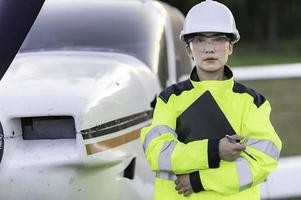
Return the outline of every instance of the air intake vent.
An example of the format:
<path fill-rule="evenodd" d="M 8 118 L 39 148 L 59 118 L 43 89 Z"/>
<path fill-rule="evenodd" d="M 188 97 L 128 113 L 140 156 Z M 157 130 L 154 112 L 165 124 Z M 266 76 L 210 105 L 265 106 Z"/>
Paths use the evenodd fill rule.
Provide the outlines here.
<path fill-rule="evenodd" d="M 31 117 L 21 118 L 22 130 L 23 134 L 23 139 L 27 140 L 44 139 L 67 139 L 74 138 L 76 137 L 76 133 L 75 129 L 74 120 L 72 117 L 68 116 L 53 116 L 49 117 Z"/>

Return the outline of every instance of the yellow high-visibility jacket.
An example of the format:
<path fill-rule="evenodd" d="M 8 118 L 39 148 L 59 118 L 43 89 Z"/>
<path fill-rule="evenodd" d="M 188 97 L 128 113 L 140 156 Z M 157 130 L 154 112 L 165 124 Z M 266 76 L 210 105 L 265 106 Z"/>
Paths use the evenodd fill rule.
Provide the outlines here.
<path fill-rule="evenodd" d="M 203 199 L 240 199 L 246 199 L 251 200 L 260 198 L 259 189 L 259 184 L 265 180 L 272 170 L 276 167 L 282 144 L 270 121 L 270 114 L 271 108 L 269 103 L 263 96 L 252 89 L 234 81 L 232 71 L 226 65 L 224 71 L 227 80 L 221 80 L 199 81 L 195 67 L 191 74 L 190 79 L 173 85 L 163 90 L 157 98 L 152 124 L 141 131 L 141 139 L 146 157 L 152 170 L 156 172 L 154 200 Z M 238 134 L 246 137 L 246 148 L 256 160 L 242 152 L 239 158 L 232 162 L 220 160 L 218 152 L 219 140 L 227 134 Z M 177 174 L 189 174 L 194 193 L 187 197 L 177 194 L 174 182 Z"/>

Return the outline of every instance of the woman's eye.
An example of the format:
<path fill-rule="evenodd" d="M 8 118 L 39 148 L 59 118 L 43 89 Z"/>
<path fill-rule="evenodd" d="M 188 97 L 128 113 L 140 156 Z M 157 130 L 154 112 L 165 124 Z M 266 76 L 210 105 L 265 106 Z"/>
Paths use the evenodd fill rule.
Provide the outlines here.
<path fill-rule="evenodd" d="M 195 41 L 199 43 L 202 42 L 206 41 L 205 40 L 204 38 L 196 38 L 196 40 Z"/>
<path fill-rule="evenodd" d="M 217 37 L 213 39 L 214 41 L 221 42 L 227 41 L 227 38 L 223 37 Z"/>

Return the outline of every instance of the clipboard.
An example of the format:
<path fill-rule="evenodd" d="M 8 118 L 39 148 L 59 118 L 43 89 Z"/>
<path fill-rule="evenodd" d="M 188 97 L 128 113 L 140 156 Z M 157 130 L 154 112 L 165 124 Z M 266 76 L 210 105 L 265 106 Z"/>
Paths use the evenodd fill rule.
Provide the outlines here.
<path fill-rule="evenodd" d="M 184 111 L 177 119 L 177 125 L 176 132 L 178 136 L 179 141 L 184 143 L 188 143 L 194 141 L 204 139 L 219 139 L 225 137 L 226 134 L 231 135 L 236 134 L 236 133 L 228 120 L 218 105 L 211 93 L 207 90 Z"/>

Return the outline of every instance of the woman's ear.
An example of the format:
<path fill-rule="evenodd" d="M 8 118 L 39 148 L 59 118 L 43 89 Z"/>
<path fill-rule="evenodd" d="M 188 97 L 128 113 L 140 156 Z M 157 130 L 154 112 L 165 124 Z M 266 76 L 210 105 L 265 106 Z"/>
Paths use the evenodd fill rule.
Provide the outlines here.
<path fill-rule="evenodd" d="M 231 42 L 229 45 L 229 50 L 228 55 L 232 55 L 233 51 L 233 44 Z"/>
<path fill-rule="evenodd" d="M 189 44 L 187 44 L 186 47 L 186 51 L 187 55 L 191 58 L 193 57 L 191 49 Z"/>
<path fill-rule="evenodd" d="M 186 52 L 189 57 L 194 61 L 194 58 L 192 53 L 191 48 L 189 44 L 187 44 L 186 47 Z"/>

